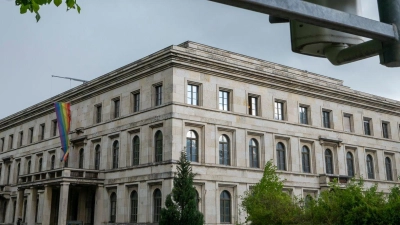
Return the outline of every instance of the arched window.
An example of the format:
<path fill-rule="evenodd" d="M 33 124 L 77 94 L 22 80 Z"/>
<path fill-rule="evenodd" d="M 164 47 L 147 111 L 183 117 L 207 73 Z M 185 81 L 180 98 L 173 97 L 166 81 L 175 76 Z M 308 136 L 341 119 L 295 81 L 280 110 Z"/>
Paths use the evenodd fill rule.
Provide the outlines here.
<path fill-rule="evenodd" d="M 111 223 L 115 223 L 116 221 L 117 202 L 117 197 L 115 193 L 113 192 L 110 197 L 110 221 Z"/>
<path fill-rule="evenodd" d="M 223 191 L 220 195 L 220 222 L 223 223 L 230 223 L 231 221 L 231 197 L 228 191 Z"/>
<path fill-rule="evenodd" d="M 20 167 L 20 163 L 18 163 L 17 168 L 17 177 L 16 182 L 19 183 Z"/>
<path fill-rule="evenodd" d="M 276 147 L 277 155 L 277 169 L 280 170 L 286 170 L 286 164 L 285 149 L 285 145 L 284 147 L 283 143 L 279 142 Z"/>
<path fill-rule="evenodd" d="M 200 201 L 199 192 L 198 194 L 197 190 L 195 190 L 196 194 L 196 208 L 199 212 L 200 208 L 200 207 L 199 204 L 200 206 Z"/>
<path fill-rule="evenodd" d="M 313 198 L 309 195 L 307 195 L 304 200 L 304 204 L 305 208 L 307 208 L 311 205 L 310 204 L 313 200 Z"/>
<path fill-rule="evenodd" d="M 251 139 L 249 143 L 249 151 L 250 167 L 255 168 L 259 168 L 259 152 L 258 143 L 256 139 Z"/>
<path fill-rule="evenodd" d="M 137 222 L 138 212 L 138 195 L 136 191 L 132 191 L 130 197 L 131 204 L 130 217 L 130 221 L 131 223 L 135 223 Z"/>
<path fill-rule="evenodd" d="M 367 167 L 368 179 L 374 179 L 374 172 L 373 159 L 371 155 L 369 153 L 367 156 Z"/>
<path fill-rule="evenodd" d="M 41 172 L 42 170 L 42 158 L 39 158 L 38 165 L 38 172 Z"/>
<path fill-rule="evenodd" d="M 133 139 L 132 144 L 133 149 L 132 156 L 133 157 L 132 160 L 132 165 L 139 165 L 139 161 L 140 145 L 140 141 L 139 136 L 135 136 Z"/>
<path fill-rule="evenodd" d="M 118 168 L 118 164 L 119 150 L 119 143 L 118 141 L 114 141 L 113 146 L 113 153 L 112 151 L 113 155 L 112 168 L 114 169 Z"/>
<path fill-rule="evenodd" d="M 187 159 L 190 161 L 194 162 L 198 162 L 198 137 L 196 132 L 191 130 L 192 131 L 188 131 L 186 137 L 186 143 Z"/>
<path fill-rule="evenodd" d="M 332 153 L 330 149 L 326 149 L 325 152 L 325 157 L 326 173 L 329 174 L 333 174 L 333 161 L 332 157 L 333 159 Z"/>
<path fill-rule="evenodd" d="M 95 159 L 94 166 L 95 164 L 95 169 L 98 170 L 100 169 L 100 145 L 97 145 L 95 148 L 95 154 L 94 161 Z"/>
<path fill-rule="evenodd" d="M 84 158 L 84 150 L 82 147 L 79 152 L 79 168 L 82 169 L 83 168 Z"/>
<path fill-rule="evenodd" d="M 155 135 L 155 162 L 161 162 L 163 159 L 163 136 L 161 131 L 157 131 Z"/>
<path fill-rule="evenodd" d="M 348 152 L 347 151 L 346 158 L 347 164 L 348 176 L 349 176 L 353 177 L 354 175 L 354 162 L 352 153 Z"/>
<path fill-rule="evenodd" d="M 392 172 L 391 159 L 388 157 L 386 157 L 385 160 L 386 173 L 387 179 L 388 181 L 392 181 L 393 179 Z"/>
<path fill-rule="evenodd" d="M 311 172 L 310 165 L 310 152 L 307 146 L 303 146 L 302 149 L 302 164 L 303 172 L 305 173 L 309 173 Z"/>
<path fill-rule="evenodd" d="M 51 158 L 51 164 L 50 169 L 53 170 L 55 169 L 55 155 L 52 155 Z"/>
<path fill-rule="evenodd" d="M 11 165 L 8 166 L 8 170 L 7 173 L 8 171 L 7 180 L 7 184 L 10 184 L 11 170 Z"/>
<path fill-rule="evenodd" d="M 158 189 L 156 189 L 153 194 L 154 207 L 153 210 L 153 222 L 158 222 L 160 221 L 161 209 L 161 204 L 162 198 L 161 191 Z"/>
<path fill-rule="evenodd" d="M 27 163 L 27 174 L 30 174 L 31 164 L 31 163 L 30 159 Z"/>
<path fill-rule="evenodd" d="M 229 138 L 225 135 L 221 135 L 219 139 L 219 150 L 220 160 L 220 164 L 225 165 L 230 165 L 230 149 Z"/>

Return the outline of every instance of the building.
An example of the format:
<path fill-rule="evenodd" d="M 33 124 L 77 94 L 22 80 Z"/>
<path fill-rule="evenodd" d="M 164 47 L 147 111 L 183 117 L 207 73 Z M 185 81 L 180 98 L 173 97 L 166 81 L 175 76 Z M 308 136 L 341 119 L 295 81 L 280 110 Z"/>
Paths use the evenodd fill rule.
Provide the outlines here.
<path fill-rule="evenodd" d="M 390 187 L 397 183 L 400 141 L 399 130 L 400 102 L 353 90 L 343 85 L 343 81 L 191 42 L 186 42 L 176 46 L 171 46 L 10 116 L 0 120 L 0 224 L 15 224 L 18 217 L 26 224 L 64 224 L 68 221 L 81 221 L 85 224 L 114 224 L 157 223 L 166 195 L 171 192 L 176 164 L 181 151 L 187 151 L 195 173 L 195 186 L 198 193 L 198 204 L 207 224 L 244 222 L 245 215 L 239 211 L 240 196 L 261 178 L 265 162 L 273 160 L 285 181 L 285 190 L 289 195 L 316 197 L 334 177 L 344 184 L 352 177 L 364 177 L 367 185 L 379 184 L 380 191 L 388 192 Z M 72 146 L 69 159 L 65 164 L 60 162 L 61 152 L 53 102 L 71 102 L 72 121 L 70 134 Z"/>

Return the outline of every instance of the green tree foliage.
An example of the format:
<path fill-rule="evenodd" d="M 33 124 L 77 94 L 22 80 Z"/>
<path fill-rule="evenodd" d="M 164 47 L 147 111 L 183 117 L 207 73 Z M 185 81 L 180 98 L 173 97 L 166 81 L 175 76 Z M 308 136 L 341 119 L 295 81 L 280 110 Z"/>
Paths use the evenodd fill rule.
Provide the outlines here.
<path fill-rule="evenodd" d="M 20 7 L 20 14 L 24 14 L 29 11 L 29 12 L 34 13 L 37 15 L 35 17 L 38 23 L 41 17 L 39 13 L 40 8 L 41 6 L 50 4 L 53 2 L 57 7 L 61 5 L 64 1 L 67 7 L 67 11 L 71 9 L 76 9 L 80 14 L 81 9 L 79 5 L 77 4 L 76 0 L 15 0 L 15 4 Z"/>
<path fill-rule="evenodd" d="M 318 198 L 307 201 L 303 199 L 293 198 L 282 192 L 283 182 L 276 173 L 275 168 L 270 161 L 265 166 L 264 173 L 262 179 L 250 191 L 246 192 L 242 198 L 242 206 L 247 215 L 247 222 L 253 225 L 262 225 L 267 224 L 276 225 L 286 224 L 309 225 L 391 225 L 400 224 L 400 189 L 397 185 L 393 187 L 388 195 L 378 191 L 378 186 L 376 185 L 366 188 L 362 179 L 358 180 L 353 179 L 345 186 L 339 184 L 336 180 L 330 184 L 329 189 L 321 192 Z"/>
<path fill-rule="evenodd" d="M 252 225 L 273 225 L 294 224 L 298 222 L 302 213 L 300 206 L 294 202 L 290 196 L 283 192 L 283 182 L 276 173 L 276 168 L 270 160 L 265 166 L 263 176 L 259 182 L 243 195 L 242 200 L 242 206 L 247 215 L 246 222 L 251 222 Z"/>
<path fill-rule="evenodd" d="M 187 159 L 186 153 L 182 151 L 177 167 L 177 173 L 174 178 L 174 186 L 171 194 L 167 196 L 165 205 L 166 207 L 161 210 L 161 214 L 160 225 L 203 225 L 203 217 L 202 213 L 198 211 L 197 206 L 197 196 L 196 191 L 193 185 L 193 179 L 195 175 L 192 171 L 192 168 L 189 161 Z"/>

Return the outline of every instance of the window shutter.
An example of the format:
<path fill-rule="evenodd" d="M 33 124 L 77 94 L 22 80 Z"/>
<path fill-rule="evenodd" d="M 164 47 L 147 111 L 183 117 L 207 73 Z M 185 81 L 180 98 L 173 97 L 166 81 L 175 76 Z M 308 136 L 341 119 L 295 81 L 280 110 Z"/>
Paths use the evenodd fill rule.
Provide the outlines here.
<path fill-rule="evenodd" d="M 343 121 L 344 119 L 344 131 L 349 132 L 351 132 L 351 121 L 349 116 L 344 116 Z"/>

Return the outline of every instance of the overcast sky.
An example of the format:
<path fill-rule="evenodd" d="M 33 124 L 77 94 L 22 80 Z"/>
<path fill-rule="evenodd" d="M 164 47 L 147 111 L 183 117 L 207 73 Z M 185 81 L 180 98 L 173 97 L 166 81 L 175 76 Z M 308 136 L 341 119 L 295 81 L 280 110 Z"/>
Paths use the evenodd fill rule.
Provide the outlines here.
<path fill-rule="evenodd" d="M 0 111 L 0 119 L 76 86 L 81 83 L 51 77 L 51 75 L 65 76 L 90 80 L 168 46 L 176 45 L 189 40 L 281 64 L 344 80 L 345 85 L 357 90 L 393 99 L 400 100 L 400 68 L 387 68 L 379 64 L 379 56 L 340 67 L 331 65 L 327 60 L 300 55 L 291 52 L 289 29 L 288 24 L 271 25 L 268 21 L 268 15 L 253 12 L 203 0 L 77 0 L 82 8 L 80 16 L 75 10 L 67 12 L 64 4 L 58 8 L 52 5 L 42 7 L 40 11 L 42 18 L 37 24 L 32 14 L 19 15 L 19 8 L 14 5 L 14 0 L 0 0 L 0 94 L 1 98 Z M 364 16 L 378 20 L 376 0 L 362 0 Z"/>

